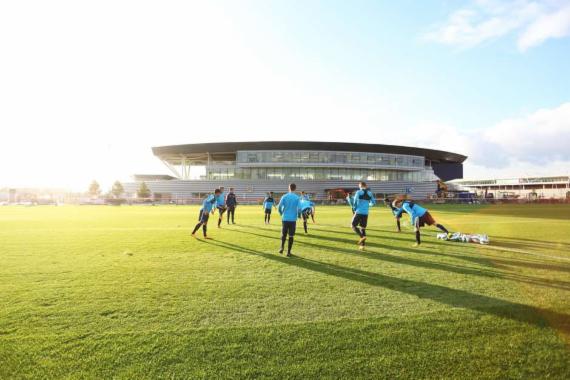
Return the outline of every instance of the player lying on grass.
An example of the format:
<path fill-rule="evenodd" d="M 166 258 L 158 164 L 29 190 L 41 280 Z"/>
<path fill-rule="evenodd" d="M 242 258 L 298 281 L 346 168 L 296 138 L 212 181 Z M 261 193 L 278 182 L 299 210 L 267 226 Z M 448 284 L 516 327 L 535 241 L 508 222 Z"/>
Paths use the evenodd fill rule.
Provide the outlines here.
<path fill-rule="evenodd" d="M 268 196 L 264 199 L 263 203 L 264 215 L 264 223 L 266 224 L 270 224 L 271 215 L 272 211 L 272 208 L 275 207 L 275 201 L 273 197 L 273 192 L 269 192 Z"/>
<path fill-rule="evenodd" d="M 202 208 L 200 210 L 200 215 L 198 224 L 195 227 L 192 233 L 192 237 L 196 237 L 195 235 L 201 226 L 203 230 L 204 238 L 208 239 L 207 234 L 207 225 L 209 218 L 209 214 L 214 212 L 214 205 L 216 204 L 216 200 L 219 195 L 221 191 L 220 189 L 216 189 L 214 193 L 207 196 L 204 200 L 202 204 Z"/>
<path fill-rule="evenodd" d="M 421 243 L 420 228 L 427 224 L 427 225 L 431 226 L 433 225 L 448 235 L 449 231 L 442 225 L 436 222 L 436 221 L 427 209 L 423 208 L 413 201 L 404 199 L 402 196 L 393 201 L 393 207 L 398 210 L 395 213 L 396 219 L 400 219 L 404 212 L 408 214 L 411 219 L 411 223 L 414 227 L 416 239 L 414 246 L 419 246 Z"/>
<path fill-rule="evenodd" d="M 291 256 L 291 252 L 294 241 L 294 237 L 296 230 L 296 222 L 300 209 L 300 197 L 295 192 L 297 186 L 293 183 L 289 185 L 289 192 L 282 197 L 277 207 L 278 211 L 282 218 L 282 224 L 281 247 L 278 253 L 283 254 L 285 242 L 288 238 L 288 246 L 287 257 Z"/>
<path fill-rule="evenodd" d="M 313 217 L 313 216 L 314 212 L 314 206 L 313 202 L 310 201 L 305 198 L 302 197 L 300 201 L 300 215 L 303 220 L 303 225 L 305 233 L 308 233 L 307 224 L 309 217 Z M 314 218 L 313 218 L 313 222 L 314 222 Z"/>
<path fill-rule="evenodd" d="M 354 215 L 352 221 L 352 228 L 360 238 L 358 241 L 359 249 L 363 250 L 365 249 L 366 233 L 366 229 L 368 220 L 369 208 L 377 203 L 374 195 L 367 187 L 366 182 L 360 182 L 359 185 L 360 190 L 356 192 L 353 199 L 354 205 Z"/>
<path fill-rule="evenodd" d="M 218 228 L 221 228 L 221 225 L 224 212 L 227 210 L 225 199 L 224 187 L 222 185 L 219 189 L 219 192 L 216 196 L 216 206 L 218 210 L 219 214 L 218 224 Z"/>
<path fill-rule="evenodd" d="M 310 216 L 314 224 L 315 222 L 315 218 L 314 220 L 315 212 L 315 206 L 314 202 L 311 201 L 309 195 L 302 191 L 301 194 L 301 201 L 306 200 L 304 201 L 309 202 L 312 208 L 312 212 L 311 212 Z"/>

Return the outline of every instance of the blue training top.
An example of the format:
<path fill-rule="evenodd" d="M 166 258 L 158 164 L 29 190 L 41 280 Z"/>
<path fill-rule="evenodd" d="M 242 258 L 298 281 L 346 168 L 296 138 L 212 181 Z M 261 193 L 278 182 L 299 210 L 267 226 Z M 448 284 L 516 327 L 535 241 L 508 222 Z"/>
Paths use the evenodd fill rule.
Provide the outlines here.
<path fill-rule="evenodd" d="M 369 211 L 369 207 L 375 205 L 376 201 L 374 194 L 368 189 L 361 189 L 355 193 L 353 201 L 355 213 L 361 215 L 368 215 Z"/>
<path fill-rule="evenodd" d="M 202 210 L 207 212 L 209 213 L 213 209 L 215 202 L 216 204 L 216 199 L 214 195 L 213 194 L 209 194 L 204 200 L 202 204 Z"/>
<path fill-rule="evenodd" d="M 278 208 L 279 213 L 282 217 L 282 221 L 289 222 L 293 222 L 297 220 L 300 209 L 300 197 L 296 194 L 292 192 L 289 192 L 282 197 L 279 203 Z"/>
<path fill-rule="evenodd" d="M 405 212 L 410 215 L 411 224 L 414 224 L 415 219 L 423 216 L 428 210 L 413 202 L 407 200 L 403 202 L 401 207 L 400 207 L 395 215 L 397 218 L 401 217 L 402 213 Z"/>
<path fill-rule="evenodd" d="M 273 197 L 267 197 L 264 199 L 263 206 L 266 210 L 270 210 L 273 207 L 274 203 L 275 202 Z"/>
<path fill-rule="evenodd" d="M 222 192 L 216 197 L 216 206 L 219 207 L 225 206 L 225 194 L 226 193 Z"/>
<path fill-rule="evenodd" d="M 314 204 L 312 202 L 305 198 L 302 198 L 300 201 L 300 206 L 299 206 L 301 211 L 303 211 L 307 209 L 312 208 Z"/>

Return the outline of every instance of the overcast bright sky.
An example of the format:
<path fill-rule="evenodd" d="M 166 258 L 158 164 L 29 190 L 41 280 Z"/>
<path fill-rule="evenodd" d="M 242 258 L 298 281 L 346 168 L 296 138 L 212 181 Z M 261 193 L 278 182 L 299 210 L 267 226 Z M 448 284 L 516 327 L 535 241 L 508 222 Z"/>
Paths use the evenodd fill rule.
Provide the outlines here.
<path fill-rule="evenodd" d="M 93 178 L 106 187 L 115 179 L 128 180 L 133 173 L 167 173 L 167 169 L 151 154 L 151 146 L 202 142 L 260 140 L 320 140 L 409 145 L 445 149 L 469 155 L 465 168 L 465 178 L 570 174 L 570 4 L 569 0 L 519 1 L 265 1 L 115 1 L 0 1 L 0 186 L 55 186 L 84 190 Z"/>

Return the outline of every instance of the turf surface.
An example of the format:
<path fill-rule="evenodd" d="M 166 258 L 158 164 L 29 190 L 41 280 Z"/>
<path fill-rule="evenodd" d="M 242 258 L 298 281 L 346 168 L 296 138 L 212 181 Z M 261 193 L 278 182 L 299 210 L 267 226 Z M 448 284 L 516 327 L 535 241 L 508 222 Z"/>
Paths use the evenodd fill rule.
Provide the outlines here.
<path fill-rule="evenodd" d="M 370 218 L 368 250 L 361 253 L 355 247 L 356 236 L 348 227 L 351 215 L 347 207 L 317 207 L 317 224 L 309 224 L 310 235 L 298 234 L 291 259 L 277 254 L 281 226 L 275 212 L 271 226 L 264 226 L 261 207 L 241 206 L 236 211 L 237 224 L 218 230 L 210 220 L 211 241 L 190 238 L 189 231 L 196 222 L 198 208 L 182 206 L 126 206 L 0 207 L 0 378 L 468 378 L 570 378 L 570 205 L 498 205 L 494 206 L 431 206 L 433 216 L 454 231 L 489 233 L 491 246 L 435 241 L 435 230 L 425 229 L 422 247 L 412 249 L 413 233 L 409 228 L 398 234 L 387 208 L 375 208 Z"/>

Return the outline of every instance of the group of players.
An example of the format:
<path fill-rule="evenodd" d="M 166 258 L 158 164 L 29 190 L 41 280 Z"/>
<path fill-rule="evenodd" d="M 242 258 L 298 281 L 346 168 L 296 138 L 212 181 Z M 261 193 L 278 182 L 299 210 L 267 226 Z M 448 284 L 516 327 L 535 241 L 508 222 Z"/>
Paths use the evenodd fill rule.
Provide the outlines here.
<path fill-rule="evenodd" d="M 306 193 L 296 194 L 296 184 L 290 184 L 288 193 L 282 196 L 278 203 L 274 200 L 273 191 L 263 200 L 264 224 L 270 224 L 272 209 L 276 208 L 282 220 L 281 245 L 278 253 L 283 254 L 287 243 L 287 256 L 291 256 L 296 230 L 296 222 L 300 217 L 303 221 L 304 232 L 308 233 L 307 223 L 310 217 L 315 223 L 315 205 Z M 402 231 L 400 220 L 404 213 L 408 214 L 415 231 L 416 242 L 413 246 L 419 246 L 421 242 L 420 228 L 427 225 L 436 227 L 449 236 L 449 231 L 435 220 L 428 210 L 404 196 L 397 196 L 392 201 L 385 199 L 385 203 L 389 206 L 396 220 L 398 232 Z M 230 216 L 233 225 L 237 204 L 237 200 L 232 187 L 226 195 L 223 187 L 220 187 L 205 198 L 200 209 L 199 220 L 192 233 L 193 238 L 197 231 L 202 227 L 204 238 L 208 239 L 207 232 L 207 224 L 210 216 L 217 208 L 219 215 L 218 228 L 221 228 L 223 215 L 227 210 L 227 223 L 230 224 Z M 366 231 L 368 221 L 369 209 L 377 203 L 375 196 L 368 188 L 366 182 L 359 182 L 359 188 L 356 192 L 348 194 L 346 198 L 348 204 L 351 208 L 353 215 L 351 225 L 352 229 L 358 236 L 357 244 L 360 250 L 364 250 L 367 238 Z"/>

